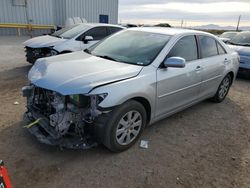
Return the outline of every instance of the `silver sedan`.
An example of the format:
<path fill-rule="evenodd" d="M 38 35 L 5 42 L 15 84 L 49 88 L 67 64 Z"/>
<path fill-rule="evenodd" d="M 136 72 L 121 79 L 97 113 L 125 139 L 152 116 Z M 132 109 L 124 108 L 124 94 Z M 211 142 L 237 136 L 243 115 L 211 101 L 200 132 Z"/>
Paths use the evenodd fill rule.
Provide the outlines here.
<path fill-rule="evenodd" d="M 94 145 L 93 143 L 102 143 L 109 149 L 116 152 L 126 150 L 137 141 L 146 125 L 151 124 L 168 116 L 206 99 L 210 99 L 215 102 L 223 102 L 235 78 L 239 65 L 239 59 L 238 54 L 229 48 L 215 36 L 204 32 L 189 30 L 158 28 L 134 28 L 122 31 L 109 37 L 85 51 L 41 59 L 34 65 L 29 73 L 30 85 L 23 88 L 23 93 L 28 99 L 26 118 L 34 123 L 29 128 L 30 132 L 38 138 L 41 142 L 53 145 L 59 145 L 70 148 L 88 148 Z"/>

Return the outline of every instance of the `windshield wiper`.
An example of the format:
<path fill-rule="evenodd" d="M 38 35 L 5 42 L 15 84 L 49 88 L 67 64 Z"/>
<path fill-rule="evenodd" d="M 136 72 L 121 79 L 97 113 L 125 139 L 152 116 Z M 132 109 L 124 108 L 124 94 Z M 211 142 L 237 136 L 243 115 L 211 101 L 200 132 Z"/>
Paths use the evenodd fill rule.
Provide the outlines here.
<path fill-rule="evenodd" d="M 84 50 L 83 51 L 89 54 L 92 54 L 89 49 L 86 49 Z"/>
<path fill-rule="evenodd" d="M 250 44 L 240 44 L 238 45 L 245 46 L 250 46 Z"/>
<path fill-rule="evenodd" d="M 62 38 L 62 37 L 58 35 L 52 35 L 54 34 L 50 35 L 57 38 Z"/>
<path fill-rule="evenodd" d="M 228 43 L 233 45 L 244 46 L 250 46 L 250 44 L 244 43 L 246 44 L 242 43 L 234 43 L 230 41 Z"/>
<path fill-rule="evenodd" d="M 232 41 L 228 41 L 229 44 L 235 45 L 239 45 L 239 44 L 231 42 Z"/>
<path fill-rule="evenodd" d="M 114 61 L 118 61 L 117 62 L 119 61 L 109 56 L 105 55 L 95 55 L 95 56 L 106 59 Z"/>
<path fill-rule="evenodd" d="M 87 49 L 85 50 L 84 51 L 93 55 L 97 57 L 99 57 L 105 59 L 114 61 L 124 63 L 136 65 L 143 66 L 145 66 L 141 63 L 136 63 L 120 60 L 118 60 L 109 56 L 105 55 L 97 55 L 93 54 Z"/>

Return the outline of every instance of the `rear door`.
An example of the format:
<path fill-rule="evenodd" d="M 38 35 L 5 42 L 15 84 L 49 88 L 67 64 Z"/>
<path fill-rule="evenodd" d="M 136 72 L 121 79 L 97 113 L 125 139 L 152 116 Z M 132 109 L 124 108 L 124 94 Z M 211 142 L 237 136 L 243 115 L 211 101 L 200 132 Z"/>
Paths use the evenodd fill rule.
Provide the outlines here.
<path fill-rule="evenodd" d="M 158 68 L 157 73 L 157 99 L 156 116 L 160 117 L 179 109 L 195 101 L 198 97 L 200 91 L 201 83 L 201 78 L 200 65 L 201 63 L 199 59 L 196 36 L 192 35 L 188 35 L 190 36 L 185 36 L 177 41 L 177 42 L 174 46 L 170 51 L 166 58 L 173 57 L 183 57 L 186 61 L 186 66 L 183 68 Z"/>
<path fill-rule="evenodd" d="M 201 64 L 202 82 L 201 91 L 200 93 L 201 97 L 204 97 L 212 95 L 217 91 L 218 86 L 220 83 L 222 79 L 223 72 L 225 71 L 226 66 L 230 61 L 227 57 L 226 51 L 223 48 L 216 39 L 213 38 L 209 36 L 198 35 L 200 49 L 201 59 Z"/>

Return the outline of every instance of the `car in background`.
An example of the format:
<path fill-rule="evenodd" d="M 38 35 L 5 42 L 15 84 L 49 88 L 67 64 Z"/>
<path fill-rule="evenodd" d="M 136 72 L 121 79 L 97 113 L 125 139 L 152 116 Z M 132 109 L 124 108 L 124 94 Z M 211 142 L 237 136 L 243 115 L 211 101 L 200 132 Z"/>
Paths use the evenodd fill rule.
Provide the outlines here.
<path fill-rule="evenodd" d="M 239 33 L 240 32 L 233 31 L 235 32 L 232 31 L 230 32 L 226 32 L 222 33 L 219 37 L 222 41 L 226 43 L 230 41 L 231 40 L 233 40 L 231 39 Z"/>
<path fill-rule="evenodd" d="M 128 28 L 139 27 L 139 26 L 135 24 L 131 24 L 130 23 L 126 24 L 122 24 L 123 27 Z"/>
<path fill-rule="evenodd" d="M 213 35 L 204 32 L 189 30 L 153 27 L 154 28 L 133 28 L 121 31 L 105 39 L 86 50 L 58 56 L 40 59 L 31 69 L 28 75 L 31 84 L 22 88 L 23 95 L 27 97 L 27 110 L 25 117 L 31 123 L 28 129 L 40 142 L 52 145 L 59 145 L 63 147 L 79 149 L 85 149 L 93 146 L 93 140 L 103 144 L 112 151 L 118 152 L 128 149 L 137 141 L 146 125 L 151 124 L 208 98 L 218 103 L 224 100 L 235 78 L 239 64 L 238 54 Z"/>
<path fill-rule="evenodd" d="M 29 63 L 34 64 L 37 59 L 71 52 L 83 50 L 87 48 L 101 40 L 106 37 L 125 28 L 123 27 L 109 24 L 89 23 L 81 23 L 83 24 L 78 24 L 68 27 L 62 29 L 57 31 L 50 35 L 41 36 L 33 38 L 28 40 L 23 43 L 25 47 L 26 51 L 26 58 Z"/>
<path fill-rule="evenodd" d="M 232 40 L 228 42 L 230 48 L 231 48 L 237 52 L 239 52 L 238 53 L 240 57 L 240 61 L 239 70 L 238 74 L 241 76 L 245 76 L 250 77 L 250 31 L 244 31 L 239 33 L 232 39 Z"/>

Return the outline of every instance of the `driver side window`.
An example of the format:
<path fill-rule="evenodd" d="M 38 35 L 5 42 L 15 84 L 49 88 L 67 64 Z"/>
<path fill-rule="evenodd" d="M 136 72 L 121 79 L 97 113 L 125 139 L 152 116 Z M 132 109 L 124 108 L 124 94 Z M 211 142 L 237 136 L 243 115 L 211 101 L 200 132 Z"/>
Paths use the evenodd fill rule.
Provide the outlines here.
<path fill-rule="evenodd" d="M 167 57 L 169 58 L 172 57 L 180 57 L 184 58 L 187 62 L 190 61 L 198 59 L 198 54 L 197 43 L 195 38 L 196 37 L 192 35 L 190 36 L 186 36 L 180 39 L 174 46 L 169 53 Z"/>
<path fill-rule="evenodd" d="M 107 27 L 97 27 L 93 28 L 87 31 L 76 39 L 76 40 L 81 41 L 83 40 L 85 36 L 92 36 L 94 41 L 100 40 L 106 37 L 107 35 L 108 37 L 108 34 Z"/>
<path fill-rule="evenodd" d="M 105 27 L 97 27 L 93 28 L 89 30 L 86 32 L 85 32 L 84 36 L 92 36 L 94 40 L 100 40 L 104 38 L 108 35 L 107 30 L 107 28 Z"/>

